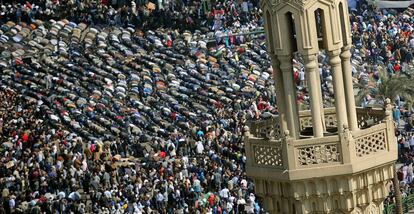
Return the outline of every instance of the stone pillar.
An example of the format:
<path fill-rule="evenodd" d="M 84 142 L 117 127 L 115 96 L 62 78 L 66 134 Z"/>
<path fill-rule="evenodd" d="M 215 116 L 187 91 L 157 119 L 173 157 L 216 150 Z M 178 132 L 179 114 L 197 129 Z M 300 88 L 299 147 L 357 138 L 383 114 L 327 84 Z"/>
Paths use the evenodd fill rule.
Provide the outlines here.
<path fill-rule="evenodd" d="M 317 76 L 317 80 L 319 83 L 320 84 L 318 88 L 318 94 L 320 99 L 319 102 L 320 102 L 321 114 L 320 116 L 322 119 L 323 130 L 326 131 L 325 116 L 324 111 L 324 107 L 323 96 L 321 86 L 322 88 L 321 83 L 321 77 L 319 69 L 316 70 L 317 75 L 315 76 Z M 319 63 L 317 59 L 316 61 L 318 64 L 319 66 Z"/>
<path fill-rule="evenodd" d="M 273 78 L 275 85 L 275 91 L 276 97 L 279 116 L 280 128 L 280 133 L 283 133 L 283 131 L 288 129 L 288 127 L 286 117 L 285 97 L 284 86 L 283 78 L 283 74 L 280 68 L 280 62 L 277 57 L 277 56 L 273 54 L 271 55 L 272 59 L 273 74 Z"/>
<path fill-rule="evenodd" d="M 342 70 L 344 83 L 345 95 L 347 111 L 348 122 L 349 127 L 351 131 L 358 130 L 357 118 L 355 102 L 353 87 L 352 72 L 352 67 L 350 61 L 351 55 L 350 50 L 350 46 L 345 46 L 342 48 L 342 52 L 340 56 L 342 61 Z"/>
<path fill-rule="evenodd" d="M 312 55 L 307 55 L 303 57 L 306 71 L 306 79 L 309 91 L 310 99 L 311 113 L 312 117 L 313 133 L 314 137 L 323 137 L 324 128 L 323 127 L 323 119 L 321 116 L 321 107 L 322 103 L 320 103 L 321 98 L 321 94 L 319 93 L 321 85 L 318 79 L 319 72 L 317 58 L 316 54 L 310 54 Z"/>
<path fill-rule="evenodd" d="M 284 99 L 286 110 L 286 119 L 288 128 L 290 135 L 293 139 L 299 139 L 299 121 L 297 103 L 296 85 L 295 84 L 293 75 L 292 56 L 290 55 L 277 55 L 280 62 L 280 69 L 282 72 L 284 85 L 285 99 Z"/>
<path fill-rule="evenodd" d="M 345 97 L 342 72 L 341 64 L 341 60 L 339 56 L 339 50 L 334 50 L 329 52 L 329 60 L 331 68 L 331 72 L 333 77 L 333 83 L 335 102 L 337 120 L 338 128 L 338 132 L 342 132 L 343 130 L 344 125 L 347 125 L 347 111 L 345 101 Z"/>

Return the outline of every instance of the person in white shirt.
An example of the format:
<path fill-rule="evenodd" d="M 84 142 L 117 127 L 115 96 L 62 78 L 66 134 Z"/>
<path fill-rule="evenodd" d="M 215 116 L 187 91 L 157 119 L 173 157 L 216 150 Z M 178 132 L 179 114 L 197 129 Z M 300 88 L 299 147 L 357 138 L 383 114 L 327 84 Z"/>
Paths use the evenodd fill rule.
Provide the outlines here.
<path fill-rule="evenodd" d="M 408 139 L 404 139 L 403 142 L 403 144 L 405 151 L 408 151 L 406 152 L 410 151 L 410 141 Z"/>
<path fill-rule="evenodd" d="M 254 214 L 254 202 L 249 199 L 248 199 L 246 204 L 245 207 L 245 213 L 250 214 Z"/>
<path fill-rule="evenodd" d="M 242 189 L 245 190 L 247 189 L 247 180 L 246 179 L 242 179 L 240 183 Z"/>
<path fill-rule="evenodd" d="M 246 203 L 245 199 L 243 197 L 239 197 L 239 199 L 237 201 L 237 209 L 239 213 L 245 211 L 245 207 Z"/>
<path fill-rule="evenodd" d="M 163 208 L 164 196 L 161 192 L 160 190 L 156 196 L 156 200 L 157 210 L 162 210 Z"/>
<path fill-rule="evenodd" d="M 411 136 L 409 142 L 410 147 L 412 152 L 414 151 L 414 136 Z"/>
<path fill-rule="evenodd" d="M 204 147 L 202 142 L 200 141 L 198 141 L 196 145 L 196 150 L 197 154 L 202 154 L 204 151 Z"/>
<path fill-rule="evenodd" d="M 16 204 L 15 201 L 15 196 L 12 196 L 10 200 L 9 201 L 9 207 L 12 209 L 14 209 Z"/>
<path fill-rule="evenodd" d="M 225 188 L 222 189 L 219 194 L 221 198 L 226 199 L 224 200 L 228 200 L 229 196 L 229 189 L 225 187 Z"/>
<path fill-rule="evenodd" d="M 233 203 L 231 202 L 227 202 L 226 205 L 226 209 L 227 213 L 231 213 L 233 209 Z"/>
<path fill-rule="evenodd" d="M 412 37 L 409 42 L 409 44 L 410 48 L 414 48 L 414 37 Z"/>
<path fill-rule="evenodd" d="M 300 87 L 301 86 L 306 86 L 305 75 L 305 73 L 303 69 L 302 68 L 299 72 Z"/>

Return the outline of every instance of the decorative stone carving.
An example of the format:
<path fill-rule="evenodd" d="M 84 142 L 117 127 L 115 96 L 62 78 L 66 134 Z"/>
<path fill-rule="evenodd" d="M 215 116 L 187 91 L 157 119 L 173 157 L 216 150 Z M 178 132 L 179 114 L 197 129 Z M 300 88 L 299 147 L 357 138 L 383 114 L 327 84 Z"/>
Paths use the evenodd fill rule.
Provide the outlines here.
<path fill-rule="evenodd" d="M 393 165 L 397 155 L 397 149 L 392 131 L 394 127 L 390 120 L 385 121 L 384 109 L 355 108 L 349 49 L 350 43 L 349 28 L 342 34 L 340 25 L 349 26 L 349 22 L 341 23 L 341 16 L 348 17 L 346 2 L 335 0 L 261 0 L 261 6 L 265 14 L 267 36 L 274 39 L 268 47 L 274 47 L 272 59 L 272 64 L 278 75 L 274 75 L 277 85 L 279 112 L 283 118 L 281 131 L 278 116 L 266 121 L 252 122 L 250 131 L 254 137 L 246 138 L 246 174 L 255 181 L 259 195 L 265 198 L 266 207 L 270 213 L 342 213 L 363 214 L 372 213 L 379 214 L 382 209 L 381 199 L 390 191 L 385 184 L 393 177 Z M 331 69 L 334 73 L 335 109 L 325 109 L 313 108 L 309 111 L 299 112 L 297 108 L 296 91 L 292 75 L 292 57 L 294 44 L 292 38 L 292 20 L 295 26 L 296 42 L 297 51 L 303 55 L 315 54 L 319 51 L 317 45 L 318 38 L 314 13 L 317 8 L 324 12 L 324 47 L 330 54 Z M 319 88 L 317 94 L 314 89 L 311 98 L 319 101 L 311 105 L 323 108 Z M 314 128 L 313 137 L 300 135 L 300 131 L 310 127 Z M 321 134 L 319 119 L 323 117 L 326 131 Z M 314 75 L 310 84 L 317 86 L 319 75 Z M 336 134 L 331 127 L 338 127 Z M 344 3 L 343 8 L 337 7 L 340 3 Z M 362 130 L 358 130 L 357 123 Z M 349 124 L 349 128 L 342 125 Z M 344 42 L 342 36 L 346 37 Z"/>
<path fill-rule="evenodd" d="M 337 126 L 337 124 L 336 113 L 332 113 L 328 114 L 325 113 L 324 117 L 325 123 L 326 126 L 330 126 L 332 127 Z M 308 127 L 313 127 L 312 118 L 309 114 L 309 116 L 303 117 L 300 118 L 300 129 L 302 130 Z"/>
<path fill-rule="evenodd" d="M 270 166 L 279 167 L 283 166 L 282 153 L 281 143 L 279 141 L 278 143 L 271 145 L 255 145 L 253 146 L 255 163 L 259 165 Z"/>
<path fill-rule="evenodd" d="M 354 208 L 354 210 L 349 214 L 363 214 L 362 210 L 359 208 L 358 207 Z"/>
<path fill-rule="evenodd" d="M 380 151 L 385 151 L 387 148 L 387 143 L 386 137 L 385 130 L 381 130 L 381 131 L 370 134 L 365 136 L 359 137 L 355 139 L 356 147 L 356 153 L 357 157 L 362 157 L 374 154 Z"/>
<path fill-rule="evenodd" d="M 262 8 L 266 8 L 265 7 L 271 8 L 272 11 L 275 12 L 281 7 L 283 7 L 283 5 L 290 5 L 293 10 L 302 12 L 304 11 L 304 7 L 303 6 L 306 1 L 302 0 L 262 0 L 261 2 L 265 2 L 267 1 L 267 3 L 262 3 Z M 291 12 L 293 12 L 292 10 Z"/>
<path fill-rule="evenodd" d="M 330 126 L 332 127 L 337 126 L 337 123 L 336 114 L 328 114 L 330 115 L 325 115 L 325 124 L 326 126 Z"/>
<path fill-rule="evenodd" d="M 273 117 L 275 118 L 269 120 L 263 121 L 259 121 L 254 123 L 254 127 L 256 127 L 250 130 L 251 134 L 255 136 L 256 137 L 270 139 L 280 139 L 281 137 L 280 128 L 279 117 Z"/>
<path fill-rule="evenodd" d="M 299 5 L 304 5 L 302 4 L 306 1 L 300 0 L 272 0 L 271 3 L 272 1 L 272 5 L 277 5 L 283 3 L 293 3 Z"/>
<path fill-rule="evenodd" d="M 250 132 L 254 137 L 272 139 L 281 139 L 283 134 L 282 130 L 280 128 L 280 117 L 276 116 L 270 119 L 252 122 L 250 128 Z M 357 109 L 358 121 L 358 127 L 366 127 L 370 121 L 374 123 L 378 123 L 385 118 L 385 112 L 380 109 L 373 109 L 369 110 L 360 108 Z M 337 126 L 336 112 L 332 112 L 331 110 L 325 110 L 324 117 L 326 127 L 333 127 Z M 313 127 L 311 115 L 301 115 L 299 120 L 300 122 L 300 130 L 304 130 L 306 128 Z"/>
<path fill-rule="evenodd" d="M 357 117 L 357 119 L 358 127 L 363 128 L 368 127 L 366 126 L 372 125 L 377 123 L 385 118 L 385 114 L 373 114 L 367 110 L 364 111 L 366 111 L 365 114 L 362 112 L 358 112 Z"/>
<path fill-rule="evenodd" d="M 344 124 L 343 127 L 343 132 L 342 134 L 344 138 L 344 141 L 345 139 L 348 146 L 349 142 L 348 140 L 351 138 L 351 135 L 348 125 Z"/>
<path fill-rule="evenodd" d="M 283 136 L 283 140 L 286 142 L 289 138 L 290 137 L 290 133 L 289 130 L 284 130 Z"/>
<path fill-rule="evenodd" d="M 311 116 L 306 116 L 308 117 L 301 117 L 300 120 L 300 130 L 302 130 L 308 127 L 312 127 L 312 120 Z"/>
<path fill-rule="evenodd" d="M 377 206 L 373 203 L 372 203 L 366 208 L 366 212 L 364 213 L 369 214 L 378 214 L 379 212 L 379 210 Z"/>
<path fill-rule="evenodd" d="M 268 129 L 263 129 L 260 131 L 262 136 L 268 136 L 269 139 L 279 139 L 280 137 L 280 124 L 277 122 L 270 126 L 266 127 Z"/>
<path fill-rule="evenodd" d="M 298 148 L 298 161 L 300 166 L 309 165 L 327 163 L 332 163 L 341 161 L 340 160 L 340 154 L 338 151 L 338 145 L 335 143 L 331 144 L 317 145 L 302 147 Z"/>

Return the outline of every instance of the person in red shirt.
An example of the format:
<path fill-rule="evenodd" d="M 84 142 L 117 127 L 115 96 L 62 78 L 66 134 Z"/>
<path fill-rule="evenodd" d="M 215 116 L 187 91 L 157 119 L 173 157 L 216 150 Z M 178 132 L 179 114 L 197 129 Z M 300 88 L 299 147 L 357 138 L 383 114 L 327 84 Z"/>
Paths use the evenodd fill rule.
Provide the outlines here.
<path fill-rule="evenodd" d="M 159 173 L 161 177 L 164 175 L 164 171 L 165 171 L 164 167 L 162 167 L 159 169 Z"/>
<path fill-rule="evenodd" d="M 160 153 L 160 157 L 165 158 L 166 156 L 166 152 L 165 151 L 161 151 Z"/>
<path fill-rule="evenodd" d="M 177 112 L 171 112 L 171 113 L 170 117 L 172 121 L 176 121 L 177 116 L 176 113 Z"/>
<path fill-rule="evenodd" d="M 299 72 L 296 70 L 294 73 L 294 79 L 296 83 L 299 83 Z"/>
<path fill-rule="evenodd" d="M 93 144 L 91 144 L 90 149 L 91 152 L 93 153 L 95 150 L 95 145 Z"/>
<path fill-rule="evenodd" d="M 259 111 L 260 109 L 260 111 L 268 108 L 267 103 L 264 101 L 260 101 L 258 105 L 257 106 Z"/>
<path fill-rule="evenodd" d="M 208 201 L 210 205 L 210 206 L 214 206 L 215 200 L 215 195 L 214 194 L 210 194 L 209 199 L 208 197 Z"/>
<path fill-rule="evenodd" d="M 27 143 L 29 140 L 29 135 L 26 133 L 25 133 L 22 135 L 22 139 L 24 143 Z"/>
<path fill-rule="evenodd" d="M 15 74 L 15 79 L 16 81 L 20 81 L 21 79 L 21 75 L 17 70 Z"/>
<path fill-rule="evenodd" d="M 395 73 L 399 73 L 399 72 L 401 68 L 400 63 L 399 65 L 399 61 L 397 61 L 394 65 L 394 71 Z"/>
<path fill-rule="evenodd" d="M 215 102 L 214 105 L 215 108 L 218 109 L 225 107 L 219 102 Z"/>

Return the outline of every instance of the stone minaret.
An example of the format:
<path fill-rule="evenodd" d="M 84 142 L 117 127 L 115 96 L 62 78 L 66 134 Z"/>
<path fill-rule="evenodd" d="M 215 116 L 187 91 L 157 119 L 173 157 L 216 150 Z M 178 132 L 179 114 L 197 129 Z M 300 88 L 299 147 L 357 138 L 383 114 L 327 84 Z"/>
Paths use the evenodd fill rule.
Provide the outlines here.
<path fill-rule="evenodd" d="M 384 198 L 388 195 L 390 181 L 394 174 L 393 164 L 397 157 L 396 140 L 394 134 L 394 125 L 391 118 L 389 104 L 382 109 L 362 108 L 355 108 L 350 59 L 351 36 L 347 0 L 261 0 L 264 15 L 268 49 L 272 59 L 278 109 L 279 115 L 267 120 L 251 122 L 245 137 L 247 160 L 247 175 L 255 181 L 257 194 L 263 198 L 266 210 L 272 213 L 375 213 L 382 214 Z M 292 57 L 295 52 L 304 60 L 306 82 L 310 98 L 310 111 L 298 111 L 296 86 L 293 77 Z M 318 64 L 318 53 L 322 49 L 328 54 L 335 101 L 335 108 L 324 108 Z"/>

